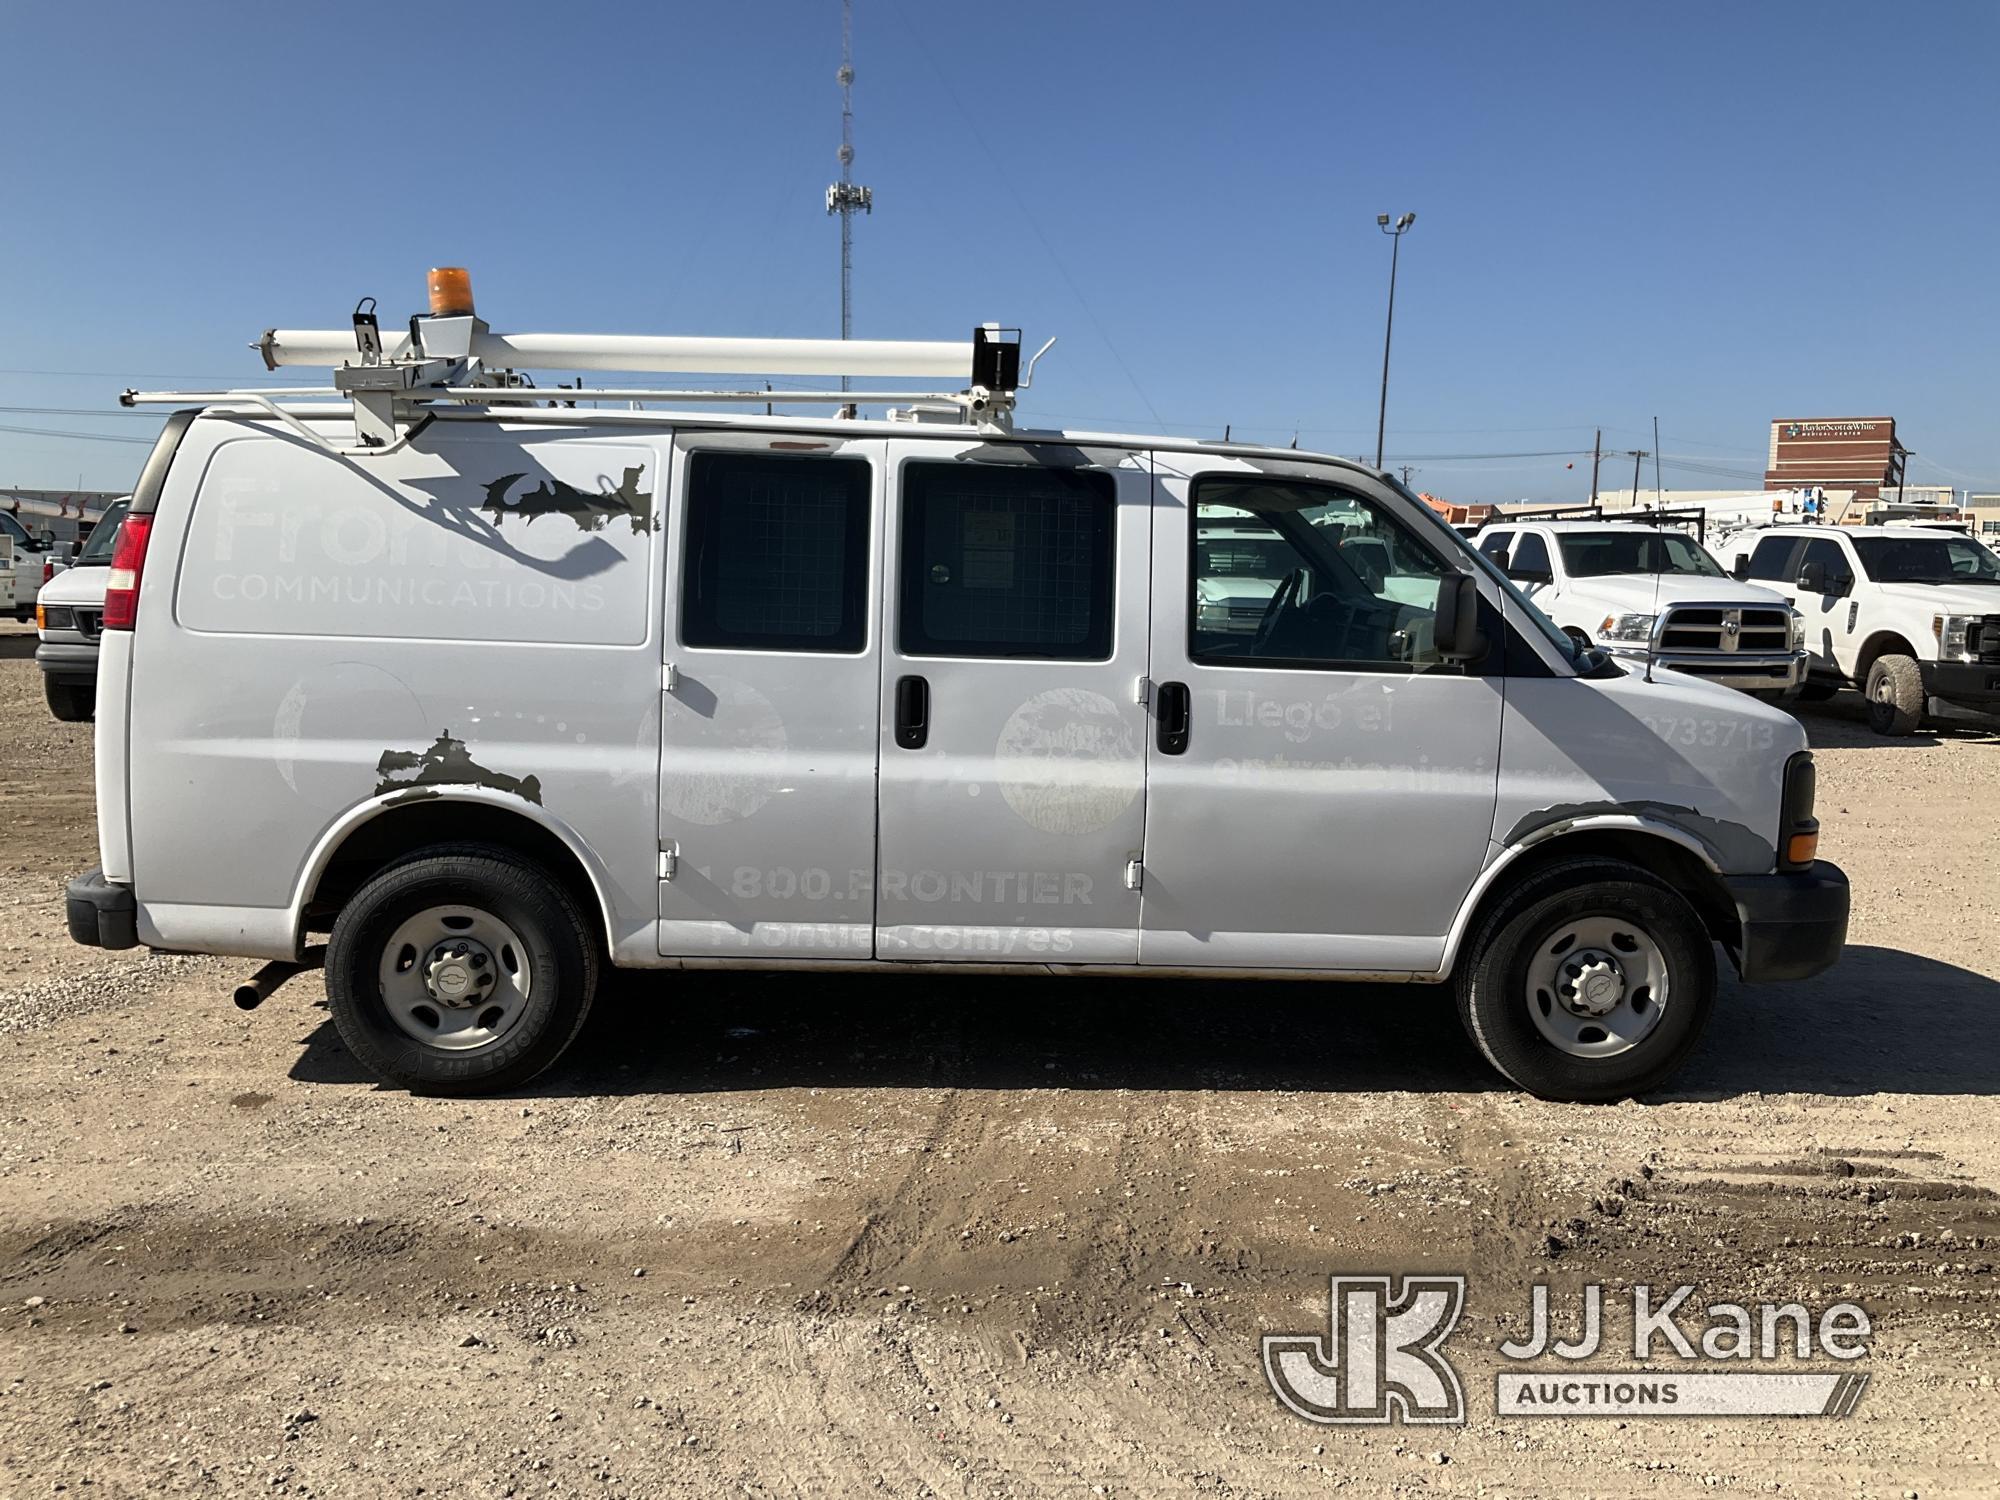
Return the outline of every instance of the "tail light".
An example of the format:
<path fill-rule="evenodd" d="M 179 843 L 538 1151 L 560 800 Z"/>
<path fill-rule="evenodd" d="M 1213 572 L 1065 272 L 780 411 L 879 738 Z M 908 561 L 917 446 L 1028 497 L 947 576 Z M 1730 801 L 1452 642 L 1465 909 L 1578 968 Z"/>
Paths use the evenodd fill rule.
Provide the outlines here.
<path fill-rule="evenodd" d="M 151 514 L 130 514 L 125 520 L 114 543 L 112 560 L 108 575 L 103 617 L 103 628 L 127 630 L 134 628 L 138 596 L 153 519 Z"/>
<path fill-rule="evenodd" d="M 46 584 L 56 576 L 55 562 L 51 559 L 43 562 L 41 583 Z"/>

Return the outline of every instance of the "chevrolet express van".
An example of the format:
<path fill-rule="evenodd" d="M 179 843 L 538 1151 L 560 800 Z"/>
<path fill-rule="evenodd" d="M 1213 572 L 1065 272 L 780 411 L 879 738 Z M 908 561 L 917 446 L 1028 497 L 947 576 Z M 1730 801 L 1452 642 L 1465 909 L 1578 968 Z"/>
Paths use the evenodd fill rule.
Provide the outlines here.
<path fill-rule="evenodd" d="M 70 885 L 69 926 L 79 942 L 263 957 L 269 979 L 323 954 L 332 1013 L 351 1050 L 387 1082 L 439 1094 L 509 1089 L 552 1065 L 582 1025 L 606 965 L 679 971 L 662 1003 L 686 1003 L 710 968 L 904 969 L 1158 976 L 1228 975 L 1449 985 L 1474 1044 L 1505 1077 L 1551 1099 L 1607 1100 L 1658 1085 L 1693 1049 L 1715 999 L 1718 943 L 1748 981 L 1804 979 L 1834 963 L 1846 934 L 1847 882 L 1816 854 L 1813 762 L 1795 720 L 1740 693 L 1580 648 L 1390 475 L 1339 459 L 1247 445 L 1013 428 L 1014 360 L 958 345 L 775 341 L 759 368 L 877 376 L 898 359 L 964 388 L 872 419 L 753 414 L 595 408 L 520 387 L 515 367 L 743 370 L 748 341 L 497 336 L 471 316 L 437 316 L 392 339 L 359 327 L 344 365 L 332 334 L 267 334 L 267 359 L 338 365 L 333 401 L 220 394 L 174 414 L 144 470 L 112 567 L 99 669 L 97 784 L 102 865 Z"/>

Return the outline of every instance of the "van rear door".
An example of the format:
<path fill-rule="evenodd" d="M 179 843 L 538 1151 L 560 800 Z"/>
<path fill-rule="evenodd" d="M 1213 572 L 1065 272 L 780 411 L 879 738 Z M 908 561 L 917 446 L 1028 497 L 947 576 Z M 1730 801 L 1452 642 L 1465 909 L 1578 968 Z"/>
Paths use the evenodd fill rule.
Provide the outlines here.
<path fill-rule="evenodd" d="M 666 602 L 659 813 L 661 954 L 699 957 L 868 958 L 873 937 L 879 659 L 880 443 L 694 432 L 676 441 Z"/>

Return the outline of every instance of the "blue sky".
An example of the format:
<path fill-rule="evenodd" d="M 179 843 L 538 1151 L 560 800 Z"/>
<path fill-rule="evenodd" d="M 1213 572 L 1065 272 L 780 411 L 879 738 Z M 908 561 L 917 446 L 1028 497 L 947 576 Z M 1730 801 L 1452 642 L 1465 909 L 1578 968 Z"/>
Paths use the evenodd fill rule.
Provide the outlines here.
<path fill-rule="evenodd" d="M 1423 487 L 1461 499 L 1582 498 L 1594 425 L 1610 449 L 1647 447 L 1658 415 L 1670 488 L 1757 488 L 1770 417 L 1889 414 L 1916 454 L 1912 479 L 1998 490 L 2000 8 L 1989 4 L 1195 4 L 856 2 L 856 179 L 875 188 L 877 213 L 857 221 L 856 336 L 954 338 L 982 319 L 1061 336 L 1025 408 L 1032 421 L 1260 438 L 1372 455 L 1389 247 L 1373 216 L 1415 209 L 1399 281 L 1387 453 Z M 379 296 L 387 323 L 419 308 L 428 265 L 468 264 L 487 319 L 511 329 L 825 336 L 837 332 L 837 234 L 821 200 L 838 167 L 837 0 L 714 4 L 78 4 L 7 6 L 6 209 L 0 266 L 0 426 L 136 438 L 158 421 L 110 410 L 121 386 L 266 378 L 246 344 L 268 325 L 338 327 L 360 295 Z M 0 430 L 0 484 L 118 488 L 134 478 L 144 447 Z"/>

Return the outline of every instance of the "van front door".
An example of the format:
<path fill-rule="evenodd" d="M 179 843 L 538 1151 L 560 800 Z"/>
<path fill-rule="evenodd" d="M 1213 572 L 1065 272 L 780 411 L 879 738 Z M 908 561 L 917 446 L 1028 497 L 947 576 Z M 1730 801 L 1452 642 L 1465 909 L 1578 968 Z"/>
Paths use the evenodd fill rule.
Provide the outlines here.
<path fill-rule="evenodd" d="M 1159 455 L 1153 542 L 1153 734 L 1149 737 L 1142 960 L 1150 965 L 1428 972 L 1439 967 L 1451 922 L 1486 859 L 1495 808 L 1503 685 L 1500 642 L 1470 668 L 1440 660 L 1431 631 L 1440 588 L 1457 577 L 1460 563 L 1420 519 L 1398 515 L 1406 501 L 1364 479 L 1305 464 Z"/>
<path fill-rule="evenodd" d="M 866 959 L 872 954 L 879 665 L 878 550 L 881 444 L 738 435 L 686 435 L 676 443 L 664 631 L 659 819 L 660 952 L 678 956 Z"/>
<path fill-rule="evenodd" d="M 876 956 L 887 959 L 1010 962 L 1136 963 L 1141 906 L 1136 866 L 1144 823 L 1145 710 L 1138 697 L 1147 657 L 1149 476 L 1137 454 L 1061 445 L 900 440 L 889 445 L 893 525 L 881 562 L 889 578 L 881 688 L 880 849 L 876 901 Z"/>

